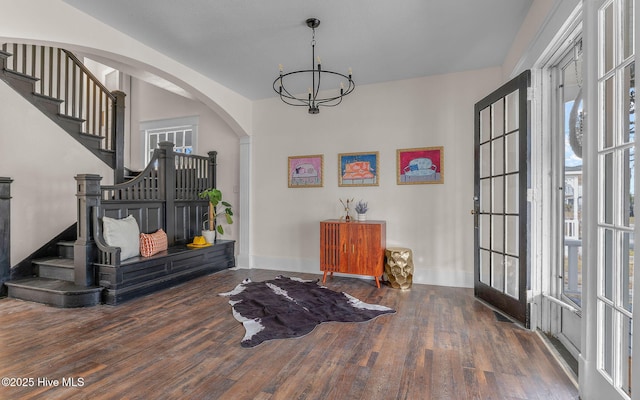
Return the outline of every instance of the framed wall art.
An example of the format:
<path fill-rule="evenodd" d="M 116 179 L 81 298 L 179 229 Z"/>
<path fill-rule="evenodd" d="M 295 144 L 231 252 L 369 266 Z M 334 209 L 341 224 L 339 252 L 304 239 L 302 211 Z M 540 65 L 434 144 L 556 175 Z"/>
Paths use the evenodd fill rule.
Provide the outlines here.
<path fill-rule="evenodd" d="M 360 152 L 358 153 L 342 153 L 338 155 L 339 182 L 339 186 L 379 186 L 379 152 Z"/>
<path fill-rule="evenodd" d="M 288 157 L 288 187 L 291 188 L 323 187 L 323 155 L 305 155 L 303 156 L 292 156 Z"/>
<path fill-rule="evenodd" d="M 397 185 L 410 184 L 439 184 L 444 183 L 444 150 L 442 146 L 439 147 L 432 147 L 401 149 L 397 149 Z"/>

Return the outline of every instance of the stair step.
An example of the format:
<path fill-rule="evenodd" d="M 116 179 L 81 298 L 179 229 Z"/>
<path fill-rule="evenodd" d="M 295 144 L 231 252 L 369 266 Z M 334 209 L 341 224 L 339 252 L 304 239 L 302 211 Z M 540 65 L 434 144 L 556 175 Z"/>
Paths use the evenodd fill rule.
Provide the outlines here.
<path fill-rule="evenodd" d="M 34 100 L 34 104 L 45 113 L 56 114 L 60 111 L 60 106 L 63 102 L 62 100 L 52 97 L 44 95 L 37 93 L 33 93 Z"/>
<path fill-rule="evenodd" d="M 75 241 L 59 241 L 58 243 L 57 241 L 58 249 L 58 256 L 62 258 L 66 258 L 73 259 L 74 257 L 74 249 Z"/>
<path fill-rule="evenodd" d="M 75 277 L 74 272 L 74 260 L 68 258 L 52 257 L 50 258 L 46 258 L 34 260 L 32 261 L 38 268 L 38 277 L 45 278 L 74 282 Z"/>
<path fill-rule="evenodd" d="M 26 74 L 10 70 L 4 69 L 0 71 L 0 78 L 17 91 L 24 97 L 30 95 L 34 92 L 35 88 L 35 83 L 38 79 Z"/>
<path fill-rule="evenodd" d="M 38 277 L 4 282 L 8 288 L 8 297 L 45 304 L 52 306 L 63 308 L 69 308 L 93 306 L 99 304 L 102 288 L 98 287 L 87 287 L 76 285 L 71 282 L 60 280 Z"/>

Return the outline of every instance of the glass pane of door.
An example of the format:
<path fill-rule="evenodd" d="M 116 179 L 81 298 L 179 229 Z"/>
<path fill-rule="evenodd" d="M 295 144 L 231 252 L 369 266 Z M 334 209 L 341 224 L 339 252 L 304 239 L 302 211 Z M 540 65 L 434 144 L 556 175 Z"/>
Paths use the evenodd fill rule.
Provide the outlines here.
<path fill-rule="evenodd" d="M 563 135 L 564 151 L 562 156 L 564 169 L 563 188 L 563 226 L 562 243 L 563 255 L 562 287 L 561 300 L 569 301 L 580 309 L 582 301 L 582 203 L 583 173 L 582 148 L 584 131 L 583 92 L 583 73 L 582 42 L 579 38 L 573 47 L 569 49 L 559 65 L 559 90 Z"/>

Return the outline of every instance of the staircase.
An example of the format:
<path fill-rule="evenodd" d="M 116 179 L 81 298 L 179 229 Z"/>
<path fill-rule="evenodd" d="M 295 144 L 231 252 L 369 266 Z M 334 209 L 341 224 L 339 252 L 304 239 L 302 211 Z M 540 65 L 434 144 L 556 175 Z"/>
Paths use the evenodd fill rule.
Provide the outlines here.
<path fill-rule="evenodd" d="M 124 182 L 124 102 L 125 94 L 119 91 L 111 92 L 69 51 L 63 49 L 34 45 L 4 43 L 0 48 L 0 78 L 106 164 L 114 170 L 114 183 Z"/>
<path fill-rule="evenodd" d="M 64 49 L 35 45 L 5 43 L 0 46 L 0 78 L 65 131 L 114 170 L 114 183 L 122 183 L 125 179 L 124 156 L 124 92 L 109 92 L 99 81 L 72 53 Z M 35 252 L 47 257 L 35 259 L 20 272 L 21 277 L 5 282 L 9 297 L 42 303 L 62 308 L 92 306 L 100 303 L 102 288 L 94 286 L 82 286 L 74 283 L 74 241 L 63 240 Z"/>
<path fill-rule="evenodd" d="M 100 303 L 102 288 L 79 286 L 74 283 L 74 241 L 61 241 L 56 244 L 58 254 L 33 260 L 34 277 L 25 278 L 4 282 L 8 288 L 8 297 L 41 303 L 57 307 L 66 308 L 94 306 Z"/>

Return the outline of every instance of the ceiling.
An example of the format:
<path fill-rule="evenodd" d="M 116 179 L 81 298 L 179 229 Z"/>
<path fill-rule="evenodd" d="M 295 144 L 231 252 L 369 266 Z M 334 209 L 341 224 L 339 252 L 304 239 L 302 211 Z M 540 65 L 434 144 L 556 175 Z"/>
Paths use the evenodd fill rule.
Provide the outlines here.
<path fill-rule="evenodd" d="M 316 54 L 321 56 L 322 68 L 345 73 L 351 67 L 356 85 L 367 84 L 498 66 L 502 64 L 533 0 L 224 0 L 62 0 L 72 6 L 178 61 L 246 97 L 253 100 L 277 96 L 271 86 L 278 73 L 278 65 L 282 63 L 285 72 L 311 68 L 311 30 L 304 21 L 310 17 L 317 17 L 322 23 L 316 30 Z"/>

